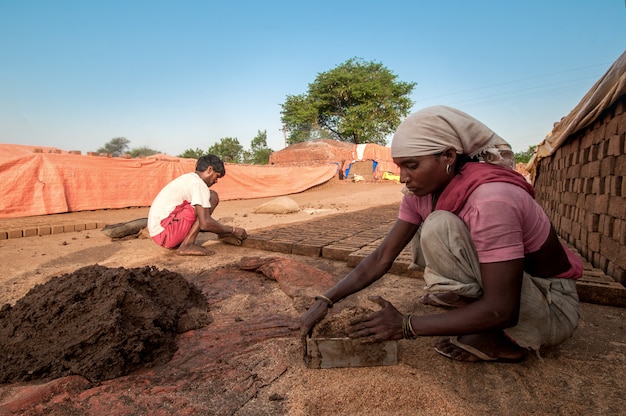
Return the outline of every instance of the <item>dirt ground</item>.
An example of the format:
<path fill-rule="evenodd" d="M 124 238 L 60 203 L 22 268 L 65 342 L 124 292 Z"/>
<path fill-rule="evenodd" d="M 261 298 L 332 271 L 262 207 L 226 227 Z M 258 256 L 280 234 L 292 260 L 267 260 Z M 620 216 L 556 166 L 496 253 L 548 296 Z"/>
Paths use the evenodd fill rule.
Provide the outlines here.
<path fill-rule="evenodd" d="M 203 245 L 215 253 L 209 257 L 179 257 L 144 238 L 113 241 L 97 229 L 85 231 L 0 241 L 0 304 L 14 304 L 31 289 L 53 278 L 95 264 L 111 268 L 142 268 L 149 266 L 178 273 L 201 290 L 208 302 L 212 320 L 207 326 L 176 335 L 178 349 L 170 361 L 103 382 L 92 382 L 78 375 L 0 385 L 0 415 L 18 414 L 87 415 L 163 415 L 178 414 L 207 415 L 408 415 L 471 415 L 475 414 L 518 415 L 544 414 L 563 415 L 620 415 L 626 408 L 626 309 L 583 303 L 581 324 L 571 341 L 518 364 L 454 362 L 433 352 L 434 338 L 398 342 L 398 365 L 377 367 L 310 369 L 303 362 L 302 347 L 297 332 L 291 328 L 308 299 L 345 275 L 350 270 L 345 263 L 325 259 L 272 253 L 219 243 L 211 234 L 202 236 Z M 250 232 L 277 225 L 300 222 L 401 200 L 400 184 L 340 183 L 290 196 L 302 210 L 292 214 L 254 214 L 254 208 L 272 199 L 222 202 L 214 215 L 220 221 L 245 228 Z M 350 307 L 377 308 L 366 297 L 375 294 L 384 296 L 403 312 L 416 314 L 437 313 L 438 309 L 415 302 L 422 293 L 423 280 L 388 274 L 370 287 L 340 303 L 333 312 Z M 65 214 L 73 218 L 117 223 L 147 216 L 147 207 L 121 210 Z M 274 264 L 267 274 L 240 267 L 242 259 L 250 257 Z"/>

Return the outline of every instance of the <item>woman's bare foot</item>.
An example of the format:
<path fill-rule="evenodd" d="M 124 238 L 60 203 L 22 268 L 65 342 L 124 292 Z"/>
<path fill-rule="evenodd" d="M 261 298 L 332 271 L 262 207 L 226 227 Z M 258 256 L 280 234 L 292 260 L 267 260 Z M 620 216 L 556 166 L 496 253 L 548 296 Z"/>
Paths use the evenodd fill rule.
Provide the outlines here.
<path fill-rule="evenodd" d="M 214 252 L 208 250 L 203 247 L 193 244 L 192 245 L 184 246 L 181 245 L 176 251 L 177 254 L 183 256 L 206 256 L 214 254 Z"/>
<path fill-rule="evenodd" d="M 461 336 L 443 337 L 438 340 L 435 347 L 435 351 L 447 357 L 460 361 L 474 362 L 485 361 L 512 362 L 519 362 L 525 359 L 527 351 L 515 344 L 506 337 L 502 331 L 497 331 L 488 333 L 465 335 Z"/>
<path fill-rule="evenodd" d="M 418 302 L 422 304 L 427 305 L 445 308 L 456 308 L 464 306 L 473 302 L 475 299 L 462 296 L 453 293 L 445 292 L 443 293 L 427 294 L 419 298 Z"/>

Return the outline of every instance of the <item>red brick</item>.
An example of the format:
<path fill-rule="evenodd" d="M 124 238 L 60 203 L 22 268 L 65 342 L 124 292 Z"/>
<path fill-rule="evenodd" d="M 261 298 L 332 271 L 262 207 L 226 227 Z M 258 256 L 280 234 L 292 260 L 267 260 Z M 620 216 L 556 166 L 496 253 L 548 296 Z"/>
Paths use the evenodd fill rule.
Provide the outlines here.
<path fill-rule="evenodd" d="M 602 160 L 608 156 L 608 150 L 609 142 L 608 140 L 604 140 L 599 144 L 598 155 L 598 159 Z"/>
<path fill-rule="evenodd" d="M 603 214 L 602 213 L 601 218 L 599 225 L 599 229 L 604 235 L 613 237 L 613 229 L 615 221 L 614 217 Z"/>
<path fill-rule="evenodd" d="M 583 136 L 580 141 L 580 145 L 582 150 L 587 152 L 587 156 L 588 155 L 588 151 L 590 146 L 593 144 L 593 140 L 594 134 L 593 132 L 589 132 Z"/>
<path fill-rule="evenodd" d="M 75 230 L 75 225 L 71 224 L 73 225 L 65 225 L 63 226 L 64 232 L 74 232 Z"/>
<path fill-rule="evenodd" d="M 626 195 L 622 194 L 622 178 L 624 177 L 618 176 L 611 176 L 608 181 L 609 185 L 608 186 L 607 194 L 608 193 L 612 196 L 622 196 L 622 195 L 626 196 Z"/>
<path fill-rule="evenodd" d="M 609 121 L 606 125 L 606 129 L 605 133 L 604 133 L 606 137 L 611 137 L 619 133 L 619 125 L 620 117 L 615 117 Z"/>
<path fill-rule="evenodd" d="M 587 160 L 588 162 L 592 162 L 598 160 L 598 150 L 599 150 L 597 145 L 593 145 L 589 147 L 587 154 Z"/>
<path fill-rule="evenodd" d="M 609 139 L 609 143 L 607 153 L 609 155 L 616 156 L 622 154 L 624 146 L 624 134 L 616 134 Z"/>
<path fill-rule="evenodd" d="M 616 218 L 622 218 L 622 219 L 626 218 L 626 198 L 621 197 L 617 196 L 611 196 L 609 200 L 608 209 L 604 211 L 608 214 Z"/>
<path fill-rule="evenodd" d="M 600 194 L 604 193 L 604 184 L 605 178 L 604 178 L 600 176 L 597 176 L 592 179 L 593 183 L 592 188 L 592 194 Z"/>
<path fill-rule="evenodd" d="M 580 223 L 573 221 L 572 224 L 570 233 L 573 238 L 578 239 L 580 238 L 582 229 L 582 225 Z"/>
<path fill-rule="evenodd" d="M 618 176 L 626 176 L 626 150 L 625 153 L 616 157 L 616 164 L 615 175 Z"/>
<path fill-rule="evenodd" d="M 565 217 L 561 217 L 561 222 L 560 226 L 561 230 L 562 231 L 568 234 L 571 232 L 572 221 L 569 218 Z"/>
<path fill-rule="evenodd" d="M 587 241 L 587 245 L 590 250 L 594 252 L 599 252 L 600 250 L 601 237 L 600 233 L 596 232 L 589 232 L 588 235 Z"/>
<path fill-rule="evenodd" d="M 98 228 L 97 227 L 97 223 L 95 222 L 91 222 L 93 223 L 86 223 L 85 226 L 85 230 L 90 230 Z"/>
<path fill-rule="evenodd" d="M 595 213 L 588 213 L 587 215 L 586 213 L 586 218 L 585 222 L 586 224 L 587 230 L 591 232 L 595 232 L 598 231 L 599 226 L 598 228 L 599 223 L 600 215 Z"/>
<path fill-rule="evenodd" d="M 595 144 L 599 143 L 605 139 L 606 131 L 606 124 L 600 121 L 598 121 L 594 127 L 593 134 L 593 143 Z"/>
<path fill-rule="evenodd" d="M 626 246 L 620 244 L 616 241 L 611 238 L 603 237 L 602 240 L 602 244 L 600 248 L 600 254 L 609 259 L 618 266 L 622 268 L 626 268 Z"/>
<path fill-rule="evenodd" d="M 603 158 L 600 162 L 600 175 L 604 177 L 611 175 L 615 175 L 616 165 L 617 158 L 614 156 L 608 156 Z"/>
<path fill-rule="evenodd" d="M 38 231 L 37 228 L 28 228 L 23 230 L 23 237 L 28 237 L 37 236 Z"/>
<path fill-rule="evenodd" d="M 596 177 L 600 175 L 600 163 L 599 159 L 594 161 L 590 162 L 583 165 L 581 169 L 581 176 L 584 177 Z"/>
<path fill-rule="evenodd" d="M 619 219 L 615 219 L 612 237 L 622 245 L 626 245 L 626 220 Z"/>
<path fill-rule="evenodd" d="M 582 168 L 580 164 L 576 164 L 571 166 L 567 168 L 566 175 L 567 178 L 576 178 L 580 177 Z"/>
<path fill-rule="evenodd" d="M 9 238 L 8 236 L 8 232 L 4 231 L 0 231 L 0 240 L 5 240 Z"/>
<path fill-rule="evenodd" d="M 616 282 L 593 282 L 585 281 L 584 277 L 577 281 L 576 286 L 579 297 L 579 299 L 583 302 L 622 307 L 626 307 L 626 288 Z"/>

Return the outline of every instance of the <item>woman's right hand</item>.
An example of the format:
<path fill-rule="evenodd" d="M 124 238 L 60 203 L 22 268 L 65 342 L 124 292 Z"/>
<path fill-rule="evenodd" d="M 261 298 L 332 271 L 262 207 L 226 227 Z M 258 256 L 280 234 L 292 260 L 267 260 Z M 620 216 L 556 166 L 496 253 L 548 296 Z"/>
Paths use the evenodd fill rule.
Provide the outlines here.
<path fill-rule="evenodd" d="M 314 304 L 300 317 L 300 333 L 301 337 L 305 338 L 312 330 L 315 324 L 322 320 L 326 315 L 328 311 L 328 303 L 320 300 L 316 300 Z"/>

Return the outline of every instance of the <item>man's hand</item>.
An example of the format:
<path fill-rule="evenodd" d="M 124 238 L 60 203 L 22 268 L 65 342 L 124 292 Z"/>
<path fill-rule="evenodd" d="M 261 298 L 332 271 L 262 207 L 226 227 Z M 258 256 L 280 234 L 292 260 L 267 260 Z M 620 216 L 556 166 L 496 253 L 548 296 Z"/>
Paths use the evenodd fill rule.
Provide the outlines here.
<path fill-rule="evenodd" d="M 237 227 L 233 227 L 233 229 L 232 236 L 233 236 L 240 240 L 244 240 L 249 236 L 244 228 Z"/>

